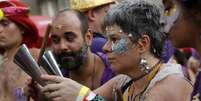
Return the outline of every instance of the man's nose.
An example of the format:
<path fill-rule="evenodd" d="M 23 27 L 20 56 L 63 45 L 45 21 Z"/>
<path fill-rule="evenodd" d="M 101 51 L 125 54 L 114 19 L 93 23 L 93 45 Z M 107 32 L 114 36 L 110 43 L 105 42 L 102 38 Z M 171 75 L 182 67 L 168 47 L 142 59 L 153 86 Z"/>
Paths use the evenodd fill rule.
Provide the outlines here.
<path fill-rule="evenodd" d="M 60 47 L 61 51 L 69 52 L 70 51 L 69 44 L 67 41 L 63 40 L 61 40 L 60 43 Z"/>

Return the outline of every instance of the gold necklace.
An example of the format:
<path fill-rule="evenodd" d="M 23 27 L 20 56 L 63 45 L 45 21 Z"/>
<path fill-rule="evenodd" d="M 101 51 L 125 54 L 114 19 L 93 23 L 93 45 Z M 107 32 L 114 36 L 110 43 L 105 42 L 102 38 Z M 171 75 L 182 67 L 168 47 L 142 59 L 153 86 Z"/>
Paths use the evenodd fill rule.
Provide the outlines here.
<path fill-rule="evenodd" d="M 148 85 L 139 93 L 134 96 L 133 95 L 134 90 L 133 89 L 131 93 L 131 89 L 130 91 L 131 88 L 129 88 L 128 93 L 129 94 L 128 97 L 128 101 L 136 101 L 134 100 L 138 97 L 136 96 L 139 96 L 139 100 L 142 99 L 142 94 L 145 92 L 151 81 L 155 76 L 158 72 L 162 63 L 160 60 L 154 67 L 153 65 L 153 68 L 149 75 L 148 75 L 147 79 Z M 136 88 L 134 87 L 132 88 L 134 89 Z"/>

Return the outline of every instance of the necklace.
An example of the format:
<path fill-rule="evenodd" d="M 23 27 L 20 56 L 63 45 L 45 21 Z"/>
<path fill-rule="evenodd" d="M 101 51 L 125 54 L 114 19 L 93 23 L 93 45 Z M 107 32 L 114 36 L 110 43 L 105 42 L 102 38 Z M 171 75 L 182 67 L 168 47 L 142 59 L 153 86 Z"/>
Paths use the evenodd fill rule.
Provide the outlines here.
<path fill-rule="evenodd" d="M 134 96 L 133 97 L 133 92 L 135 88 L 136 87 L 132 87 L 133 90 L 132 91 L 130 87 L 128 93 L 129 94 L 128 97 L 128 101 L 135 101 L 138 96 L 139 96 L 139 100 L 141 101 L 142 98 L 143 100 L 143 96 L 142 96 L 144 92 L 145 92 L 149 85 L 151 81 L 155 76 L 158 72 L 160 68 L 161 64 L 161 61 L 160 61 L 154 65 L 152 70 L 148 73 L 150 73 L 150 75 L 148 75 L 147 80 L 148 83 L 146 87 L 140 92 Z"/>

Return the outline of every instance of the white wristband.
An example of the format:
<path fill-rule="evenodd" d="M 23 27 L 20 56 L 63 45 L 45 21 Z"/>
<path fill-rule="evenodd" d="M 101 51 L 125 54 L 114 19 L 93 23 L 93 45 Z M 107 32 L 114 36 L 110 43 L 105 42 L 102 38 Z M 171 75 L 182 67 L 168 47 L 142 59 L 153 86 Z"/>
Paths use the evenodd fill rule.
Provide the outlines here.
<path fill-rule="evenodd" d="M 87 101 L 90 101 L 94 99 L 96 95 L 94 92 L 90 92 L 88 96 L 86 98 Z"/>

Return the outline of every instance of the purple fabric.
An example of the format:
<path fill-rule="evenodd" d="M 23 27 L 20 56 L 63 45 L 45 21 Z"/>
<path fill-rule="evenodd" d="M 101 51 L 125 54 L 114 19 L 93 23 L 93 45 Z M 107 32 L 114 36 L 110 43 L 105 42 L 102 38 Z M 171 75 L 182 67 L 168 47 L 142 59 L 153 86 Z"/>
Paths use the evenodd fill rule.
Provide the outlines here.
<path fill-rule="evenodd" d="M 112 78 L 113 76 L 114 78 L 114 74 L 108 61 L 108 59 L 106 55 L 103 53 L 100 52 L 96 53 L 102 60 L 104 63 L 105 67 L 101 80 L 100 84 L 101 83 L 100 85 L 102 85 Z M 65 77 L 69 77 L 69 71 L 63 68 L 61 68 L 61 70 L 63 74 Z"/>
<path fill-rule="evenodd" d="M 104 53 L 102 49 L 102 48 L 105 44 L 107 40 L 104 36 L 99 33 L 93 33 L 93 38 L 92 42 L 91 51 L 94 53 L 100 52 Z"/>
<path fill-rule="evenodd" d="M 171 57 L 172 56 L 174 55 L 175 48 L 172 44 L 170 40 L 166 40 L 166 42 L 165 42 L 163 51 L 162 55 L 162 59 L 163 59 L 165 63 L 167 63 Z"/>
<path fill-rule="evenodd" d="M 111 68 L 111 65 L 109 64 L 107 56 L 103 53 L 99 52 L 97 54 L 100 58 L 101 56 L 102 61 L 103 60 L 105 67 L 103 75 L 101 81 L 101 85 L 102 85 L 115 76 L 114 75 L 114 74 Z"/>
<path fill-rule="evenodd" d="M 191 101 L 201 101 L 201 72 L 199 72 L 199 74 L 197 75 L 197 77 L 196 77 L 196 81 L 194 86 L 193 93 L 192 93 Z M 196 99 L 198 99 L 196 100 Z M 199 100 L 198 100 L 199 99 Z"/>
<path fill-rule="evenodd" d="M 199 55 L 197 51 L 193 48 L 192 49 L 192 55 L 195 59 L 200 60 L 201 60 Z"/>
<path fill-rule="evenodd" d="M 17 88 L 15 91 L 15 93 L 16 101 L 27 101 L 27 96 L 25 96 L 22 94 L 23 90 L 23 88 Z"/>

